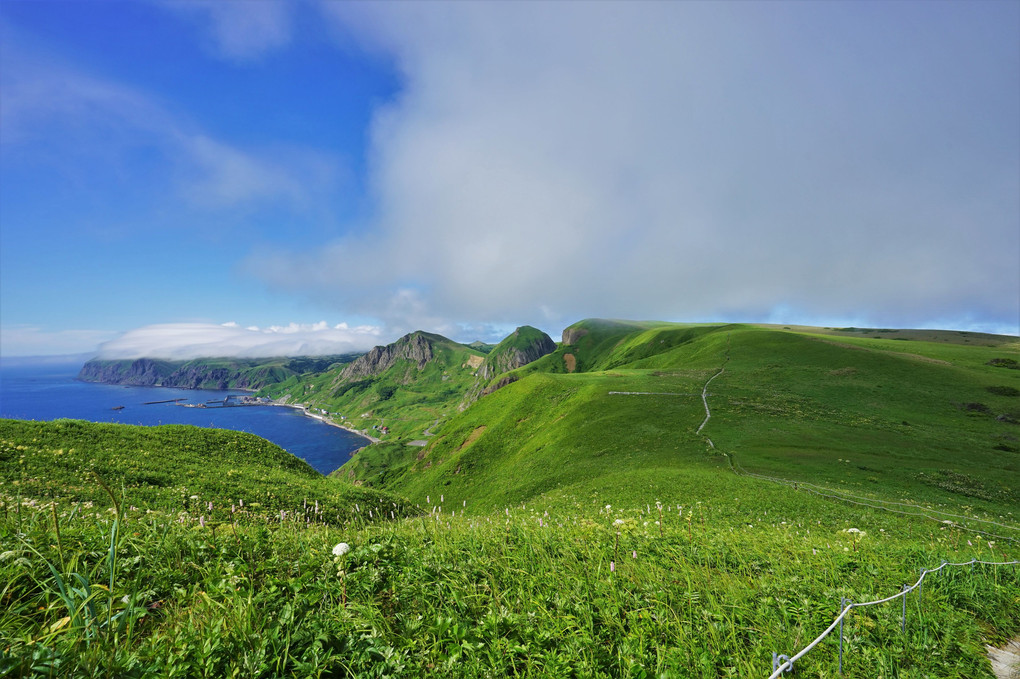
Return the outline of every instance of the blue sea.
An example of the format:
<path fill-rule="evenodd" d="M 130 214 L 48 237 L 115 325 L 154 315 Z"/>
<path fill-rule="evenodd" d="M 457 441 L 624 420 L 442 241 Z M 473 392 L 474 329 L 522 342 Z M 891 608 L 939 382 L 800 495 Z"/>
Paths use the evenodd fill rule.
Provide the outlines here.
<path fill-rule="evenodd" d="M 304 460 L 321 473 L 328 474 L 346 462 L 354 451 L 369 443 L 367 439 L 304 415 L 296 409 L 268 406 L 214 407 L 226 397 L 246 395 L 241 391 L 193 390 L 155 387 L 134 387 L 86 383 L 75 380 L 82 363 L 40 363 L 0 365 L 0 418 L 43 420 L 67 418 L 141 425 L 184 424 L 249 432 L 269 440 Z M 166 401 L 179 398 L 187 399 L 180 403 L 209 404 L 206 408 L 181 407 L 172 403 L 145 404 L 154 401 Z"/>

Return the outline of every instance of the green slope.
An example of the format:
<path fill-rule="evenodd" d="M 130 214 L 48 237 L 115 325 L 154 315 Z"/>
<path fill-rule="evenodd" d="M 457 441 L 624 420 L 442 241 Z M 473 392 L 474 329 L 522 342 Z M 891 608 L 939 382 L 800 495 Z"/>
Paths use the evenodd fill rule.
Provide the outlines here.
<path fill-rule="evenodd" d="M 841 336 L 740 325 L 691 325 L 586 321 L 564 334 L 572 342 L 517 372 L 521 379 L 479 401 L 448 422 L 416 462 L 386 479 L 385 486 L 418 499 L 440 490 L 457 502 L 482 498 L 494 504 L 526 501 L 548 493 L 610 491 L 624 500 L 635 499 L 631 476 L 652 477 L 644 486 L 665 491 L 692 468 L 728 469 L 728 454 L 745 469 L 802 481 L 823 482 L 894 498 L 901 496 L 998 514 L 1020 507 L 1020 456 L 1018 449 L 1020 398 L 1020 371 L 990 365 L 994 358 L 1016 359 L 1020 354 L 1015 338 L 984 339 L 978 347 L 965 341 L 868 339 L 851 330 Z M 706 416 L 700 392 L 720 367 L 725 369 L 708 388 L 712 417 L 700 435 L 695 432 Z M 574 354 L 574 373 L 565 373 L 564 355 Z"/>
<path fill-rule="evenodd" d="M 0 421 L 0 583 L 0 674 L 15 676 L 159 676 L 686 677 L 768 676 L 772 653 L 793 654 L 832 622 L 842 596 L 863 602 L 889 596 L 943 560 L 963 564 L 926 579 L 922 597 L 909 593 L 907 630 L 901 631 L 900 602 L 855 611 L 846 619 L 845 677 L 992 679 L 983 644 L 1000 644 L 1020 631 L 1020 569 L 969 563 L 1020 559 L 1016 513 L 1019 370 L 1017 339 L 958 335 L 590 321 L 557 352 L 515 371 L 520 379 L 457 412 L 457 399 L 432 404 L 450 412 L 425 450 L 393 442 L 370 446 L 339 471 L 341 476 L 357 466 L 376 485 L 410 494 L 425 513 L 393 521 L 375 522 L 349 505 L 379 508 L 398 499 L 320 476 L 264 441 L 242 434 L 185 427 L 141 428 L 71 422 L 27 423 Z M 731 471 L 731 459 L 750 470 L 993 520 L 992 524 L 954 518 L 951 525 L 830 499 Z M 292 390 L 325 391 L 370 378 L 395 389 L 387 402 L 423 383 L 435 389 L 453 380 L 413 359 L 397 359 L 377 374 L 339 382 L 340 371 L 293 383 Z M 797 662 L 797 676 L 839 676 L 834 635 Z M 93 470 L 132 508 L 121 517 L 85 510 L 73 500 L 104 501 Z M 239 498 L 259 497 L 261 519 L 232 521 L 225 508 Z M 301 521 L 306 499 L 329 507 L 325 524 Z M 701 433 L 705 384 L 712 415 Z M 352 547 L 344 556 L 331 551 L 341 541 Z M 274 521 L 279 508 L 298 521 Z M 199 521 L 213 501 L 213 521 Z"/>
<path fill-rule="evenodd" d="M 219 520 L 229 517 L 231 505 L 243 505 L 245 516 L 278 517 L 280 512 L 304 515 L 309 503 L 319 503 L 321 522 L 340 523 L 350 520 L 355 504 L 404 503 L 389 493 L 351 486 L 322 476 L 302 460 L 260 437 L 247 433 L 179 425 L 149 427 L 68 420 L 41 422 L 0 419 L 0 494 L 5 504 L 13 504 L 16 497 L 53 500 L 64 506 L 86 501 L 107 508 L 111 502 L 108 490 L 132 505 L 172 512 L 189 511 Z M 207 502 L 215 503 L 210 512 Z"/>
<path fill-rule="evenodd" d="M 261 394 L 293 403 L 301 403 L 322 411 L 351 428 L 385 440 L 398 439 L 411 440 L 426 437 L 431 427 L 454 413 L 465 404 L 465 395 L 475 381 L 475 372 L 484 359 L 484 353 L 432 333 L 417 332 L 409 334 L 391 345 L 377 348 L 350 364 L 313 376 L 297 377 L 266 388 Z"/>

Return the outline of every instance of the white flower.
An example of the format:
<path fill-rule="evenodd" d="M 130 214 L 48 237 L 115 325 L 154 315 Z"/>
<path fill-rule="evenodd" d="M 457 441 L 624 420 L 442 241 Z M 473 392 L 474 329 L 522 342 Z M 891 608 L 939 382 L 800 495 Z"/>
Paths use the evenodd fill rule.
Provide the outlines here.
<path fill-rule="evenodd" d="M 335 545 L 332 549 L 332 555 L 339 557 L 343 556 L 348 553 L 351 549 L 349 544 L 342 542 Z"/>

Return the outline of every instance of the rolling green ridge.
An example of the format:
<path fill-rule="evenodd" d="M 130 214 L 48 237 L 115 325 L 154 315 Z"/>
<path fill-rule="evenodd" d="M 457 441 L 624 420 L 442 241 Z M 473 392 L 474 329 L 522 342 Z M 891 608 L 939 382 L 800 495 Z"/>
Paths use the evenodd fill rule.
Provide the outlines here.
<path fill-rule="evenodd" d="M 275 385 L 279 398 L 368 413 L 394 425 L 389 438 L 367 447 L 328 479 L 254 436 L 184 427 L 139 428 L 74 422 L 36 423 L 0 422 L 4 514 L 0 542 L 0 676 L 165 676 L 656 677 L 768 677 L 772 652 L 792 655 L 833 622 L 842 596 L 859 602 L 887 597 L 941 562 L 1020 560 L 1020 346 L 1017 338 L 947 332 L 585 320 L 568 328 L 557 350 L 498 377 L 504 386 L 467 404 L 484 355 L 438 336 L 417 332 L 349 364 Z M 901 632 L 900 603 L 855 610 L 846 620 L 845 677 L 991 678 L 983 644 L 997 644 L 1020 633 L 1020 567 L 977 565 L 946 569 L 907 597 L 907 628 Z M 797 662 L 797 676 L 838 677 L 835 636 Z M 258 511 L 235 515 L 227 508 L 241 497 L 260 497 Z M 110 494 L 132 510 L 110 513 Z M 429 428 L 426 447 L 405 445 Z"/>
<path fill-rule="evenodd" d="M 1020 372 L 992 365 L 994 358 L 1015 358 L 1020 352 L 1015 339 L 1001 337 L 997 344 L 976 346 L 944 341 L 861 339 L 848 331 L 839 336 L 736 325 L 705 326 L 585 321 L 564 332 L 573 342 L 517 371 L 521 379 L 484 398 L 444 425 L 422 456 L 401 475 L 388 475 L 384 486 L 417 499 L 433 488 L 443 487 L 457 500 L 479 495 L 500 502 L 519 502 L 575 484 L 586 488 L 609 485 L 628 468 L 660 469 L 662 488 L 668 487 L 670 476 L 694 467 L 727 468 L 729 454 L 746 469 L 798 480 L 839 484 L 892 497 L 907 492 L 918 499 L 949 504 L 966 503 L 991 514 L 1014 510 L 1020 503 L 1020 398 Z M 707 380 L 723 368 L 709 388 L 712 417 L 700 435 L 694 433 L 706 415 L 700 393 Z M 566 374 L 564 356 L 575 355 L 574 373 Z M 373 451 L 367 449 L 358 464 L 365 466 Z"/>
<path fill-rule="evenodd" d="M 415 439 L 424 437 L 430 426 L 455 413 L 464 406 L 467 392 L 475 382 L 475 372 L 484 360 L 484 353 L 431 333 L 418 332 L 407 335 L 391 345 L 379 347 L 351 363 L 316 375 L 296 377 L 265 388 L 261 394 L 287 402 L 302 403 L 330 414 L 332 418 L 355 430 L 385 439 Z"/>
<path fill-rule="evenodd" d="M 354 503 L 394 503 L 400 499 L 387 493 L 329 481 L 302 460 L 260 437 L 247 433 L 179 425 L 150 427 L 69 420 L 42 422 L 0 419 L 0 492 L 9 504 L 16 496 L 54 501 L 66 506 L 80 502 L 109 508 L 108 489 L 131 504 L 171 512 L 194 510 L 212 520 L 213 512 L 201 511 L 213 501 L 215 516 L 221 518 L 231 505 L 242 505 L 248 517 L 277 518 L 280 512 L 305 512 L 306 499 L 320 500 L 321 521 L 334 524 L 348 520 Z"/>

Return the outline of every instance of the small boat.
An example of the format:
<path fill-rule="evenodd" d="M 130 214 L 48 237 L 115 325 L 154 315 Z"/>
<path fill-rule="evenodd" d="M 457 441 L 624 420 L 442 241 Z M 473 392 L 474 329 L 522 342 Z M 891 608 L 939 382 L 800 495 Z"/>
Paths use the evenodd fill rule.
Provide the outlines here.
<path fill-rule="evenodd" d="M 119 406 L 115 406 L 110 409 L 117 411 L 122 410 L 126 407 L 122 405 Z"/>

